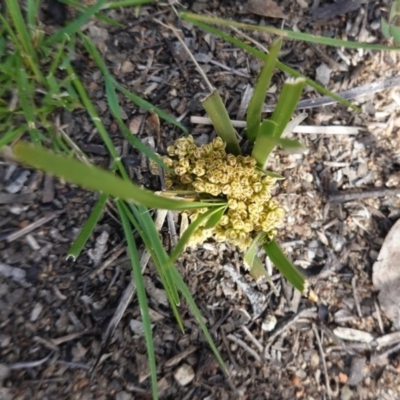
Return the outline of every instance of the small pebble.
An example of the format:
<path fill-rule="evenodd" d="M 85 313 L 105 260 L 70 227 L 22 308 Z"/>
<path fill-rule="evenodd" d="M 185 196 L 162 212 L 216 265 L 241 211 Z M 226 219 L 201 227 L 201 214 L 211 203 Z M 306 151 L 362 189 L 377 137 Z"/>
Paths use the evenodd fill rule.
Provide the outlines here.
<path fill-rule="evenodd" d="M 275 327 L 277 323 L 277 320 L 275 316 L 271 314 L 267 315 L 262 323 L 261 327 L 263 331 L 267 332 L 271 332 Z"/>
<path fill-rule="evenodd" d="M 177 382 L 182 386 L 186 386 L 188 384 L 193 380 L 195 375 L 194 372 L 193 368 L 189 365 L 188 364 L 184 364 L 177 368 L 174 372 L 174 377 Z"/>

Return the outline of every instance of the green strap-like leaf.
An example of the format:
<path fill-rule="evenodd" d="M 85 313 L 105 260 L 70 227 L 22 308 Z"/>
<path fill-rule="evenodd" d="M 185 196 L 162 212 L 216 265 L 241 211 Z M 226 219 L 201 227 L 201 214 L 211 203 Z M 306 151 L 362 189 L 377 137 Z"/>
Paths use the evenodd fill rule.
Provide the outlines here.
<path fill-rule="evenodd" d="M 277 127 L 274 133 L 274 137 L 280 138 L 286 127 L 292 117 L 302 93 L 305 84 L 305 80 L 301 78 L 297 78 L 295 79 L 291 79 L 286 81 L 283 86 L 276 106 L 274 111 L 270 119 L 276 123 Z"/>
<path fill-rule="evenodd" d="M 270 85 L 276 63 L 282 43 L 282 39 L 277 39 L 272 45 L 269 50 L 269 53 L 259 76 L 251 99 L 248 106 L 246 121 L 246 133 L 247 137 L 251 142 L 255 142 L 260 125 L 262 112 L 267 91 Z"/>
<path fill-rule="evenodd" d="M 148 303 L 146 295 L 144 282 L 141 269 L 140 261 L 134 238 L 133 239 L 132 228 L 122 206 L 122 201 L 119 200 L 116 202 L 127 242 L 128 252 L 131 262 L 133 274 L 136 286 L 139 303 L 142 319 L 150 370 L 151 382 L 153 398 L 154 400 L 158 400 L 157 374 L 154 347 Z"/>
<path fill-rule="evenodd" d="M 211 26 L 198 21 L 193 18 L 189 18 L 183 13 L 182 18 L 187 20 L 199 27 L 233 44 L 239 48 L 243 49 L 266 62 L 268 56 L 264 53 L 243 42 L 224 32 Z M 306 80 L 306 84 L 313 88 L 320 93 L 330 97 L 339 103 L 346 107 L 349 107 L 357 111 L 362 111 L 359 107 L 340 96 L 328 90 L 321 85 L 306 77 L 296 70 L 278 61 L 275 66 L 284 72 L 294 77 L 301 77 Z"/>
<path fill-rule="evenodd" d="M 192 222 L 183 233 L 180 239 L 171 254 L 170 258 L 170 262 L 173 264 L 182 253 L 190 240 L 190 238 L 199 228 L 207 220 L 206 226 L 206 230 L 214 226 L 221 218 L 227 206 L 217 207 L 211 208 L 204 213 L 198 216 L 195 221 Z M 212 221 L 209 228 L 207 228 L 207 223 Z"/>
<path fill-rule="evenodd" d="M 78 258 L 80 254 L 87 242 L 102 214 L 108 197 L 103 193 L 93 208 L 91 213 L 74 242 L 70 248 L 67 254 L 67 259 L 71 258 L 74 262 Z"/>
<path fill-rule="evenodd" d="M 276 242 L 273 240 L 263 245 L 264 250 L 275 266 L 288 281 L 298 290 L 303 293 L 305 288 L 305 278 L 293 264 L 289 260 L 282 251 Z"/>
<path fill-rule="evenodd" d="M 226 204 L 224 202 L 220 203 L 194 202 L 173 199 L 159 196 L 148 190 L 143 189 L 139 186 L 124 180 L 107 171 L 92 165 L 86 165 L 76 160 L 55 154 L 49 151 L 20 141 L 13 149 L 15 157 L 20 161 L 38 169 L 43 170 L 87 189 L 99 191 L 110 196 L 132 201 L 150 208 L 177 210 L 207 207 Z"/>
<path fill-rule="evenodd" d="M 235 130 L 229 117 L 229 115 L 223 102 L 216 88 L 212 93 L 205 98 L 202 103 L 213 124 L 214 128 L 216 132 L 226 144 L 226 151 L 231 154 L 237 155 L 241 154 L 239 143 L 237 138 Z"/>

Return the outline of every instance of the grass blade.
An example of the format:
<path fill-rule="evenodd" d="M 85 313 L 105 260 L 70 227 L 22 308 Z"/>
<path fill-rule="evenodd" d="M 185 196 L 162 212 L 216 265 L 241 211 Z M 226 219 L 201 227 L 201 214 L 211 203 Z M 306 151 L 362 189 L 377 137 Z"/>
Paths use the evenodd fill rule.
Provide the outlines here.
<path fill-rule="evenodd" d="M 271 80 L 282 43 L 282 39 L 279 39 L 273 43 L 269 50 L 269 53 L 257 81 L 253 95 L 248 106 L 246 120 L 246 133 L 247 137 L 251 142 L 255 142 L 260 125 L 263 107 L 267 91 L 270 85 Z"/>
<path fill-rule="evenodd" d="M 400 50 L 400 46 L 389 46 L 383 45 L 349 41 L 308 34 L 300 32 L 293 32 L 295 31 L 281 29 L 269 26 L 254 25 L 237 22 L 230 20 L 191 13 L 184 12 L 180 14 L 182 19 L 192 21 L 194 20 L 207 23 L 240 28 L 247 30 L 251 30 L 265 32 L 269 34 L 274 34 L 286 38 L 307 42 L 338 47 L 373 50 L 385 50 L 389 51 L 394 50 Z"/>
<path fill-rule="evenodd" d="M 199 216 L 196 220 L 191 223 L 183 233 L 180 239 L 171 253 L 170 258 L 170 262 L 174 263 L 177 259 L 184 251 L 189 241 L 191 236 L 195 233 L 204 222 L 207 221 L 206 226 L 207 228 L 207 223 L 211 220 L 214 215 L 218 220 L 216 223 L 221 219 L 222 215 L 226 208 L 224 205 L 223 207 L 219 207 L 211 208 L 204 213 Z M 214 224 L 215 220 L 212 221 Z"/>
<path fill-rule="evenodd" d="M 204 335 L 216 358 L 224 372 L 229 373 L 218 350 L 205 324 L 201 313 L 197 306 L 195 301 L 192 296 L 188 288 L 178 271 L 174 268 L 172 269 L 175 282 L 179 290 L 182 294 L 186 300 L 191 311 L 198 323 L 203 332 Z"/>
<path fill-rule="evenodd" d="M 289 260 L 282 251 L 276 242 L 273 240 L 263 245 L 264 250 L 275 266 L 286 279 L 298 290 L 303 293 L 305 289 L 305 278 L 293 264 Z"/>
<path fill-rule="evenodd" d="M 16 74 L 16 80 L 18 92 L 19 101 L 25 117 L 28 126 L 28 130 L 31 136 L 33 143 L 39 144 L 41 135 L 40 134 L 36 127 L 35 108 L 36 108 L 33 100 L 34 94 L 34 88 L 31 82 L 28 81 L 25 69 L 21 65 L 17 65 Z"/>
<path fill-rule="evenodd" d="M 216 132 L 226 144 L 226 152 L 232 154 L 237 155 L 241 154 L 239 143 L 236 136 L 236 132 L 232 124 L 227 111 L 223 102 L 216 88 L 212 93 L 202 100 L 203 107 L 204 107 L 212 122 Z"/>
<path fill-rule="evenodd" d="M 274 140 L 275 134 L 278 128 L 276 122 L 269 120 L 264 120 L 261 125 L 252 151 L 252 157 L 254 157 L 258 164 L 261 169 L 265 170 L 269 156 L 276 145 L 276 140 Z"/>
<path fill-rule="evenodd" d="M 121 1 L 116 1 L 108 3 L 102 8 L 106 9 L 110 9 L 124 7 L 132 7 L 139 6 L 145 4 L 150 4 L 155 2 L 155 0 L 123 0 Z"/>
<path fill-rule="evenodd" d="M 74 262 L 78 258 L 80 254 L 87 242 L 99 220 L 103 212 L 108 196 L 103 193 L 93 208 L 91 213 L 89 217 L 83 226 L 78 236 L 70 248 L 67 254 L 66 258 L 69 259 L 71 258 Z"/>
<path fill-rule="evenodd" d="M 31 166 L 55 175 L 80 186 L 92 190 L 99 191 L 110 196 L 127 200 L 133 201 L 146 206 L 155 208 L 176 210 L 209 207 L 219 205 L 223 205 L 224 203 L 191 202 L 164 197 L 156 195 L 152 192 L 130 182 L 122 179 L 107 171 L 92 165 L 86 165 L 76 160 L 55 154 L 47 150 L 23 142 L 19 142 L 13 147 L 14 155 L 18 160 Z"/>
<path fill-rule="evenodd" d="M 263 52 L 262 52 L 243 42 L 224 32 L 213 27 L 198 21 L 194 19 L 188 18 L 183 14 L 182 18 L 207 31 L 233 44 L 242 49 L 247 51 L 260 59 L 267 61 L 267 55 Z M 300 73 L 294 69 L 289 67 L 281 62 L 277 61 L 276 65 L 279 69 L 288 74 L 294 77 L 301 77 L 306 80 L 306 84 L 310 86 L 320 93 L 330 97 L 344 106 L 349 107 L 357 111 L 361 111 L 361 109 L 347 100 L 326 89 L 322 86 L 310 79 L 304 76 Z"/>
<path fill-rule="evenodd" d="M 146 295 L 144 282 L 141 269 L 139 256 L 137 250 L 134 238 L 133 239 L 132 228 L 128 218 L 124 211 L 121 200 L 117 200 L 116 202 L 123 228 L 125 237 L 127 241 L 128 253 L 131 261 L 133 274 L 136 286 L 138 299 L 141 313 L 142 319 L 149 363 L 152 389 L 153 399 L 158 400 L 158 394 L 156 364 L 150 317 L 148 303 Z"/>
<path fill-rule="evenodd" d="M 117 90 L 118 90 L 130 99 L 134 103 L 146 111 L 153 112 L 159 116 L 159 117 L 167 122 L 176 126 L 180 129 L 185 133 L 189 133 L 188 129 L 182 124 L 169 114 L 136 95 L 132 93 L 125 88 L 120 84 L 116 82 L 115 86 Z"/>
<path fill-rule="evenodd" d="M 69 37 L 73 36 L 76 32 L 80 30 L 83 24 L 84 24 L 98 11 L 102 8 L 106 1 L 107 0 L 98 0 L 96 4 L 89 8 L 84 12 L 74 21 L 58 31 L 54 34 L 45 40 L 44 45 L 48 46 L 52 44 L 62 42 L 65 36 Z"/>
<path fill-rule="evenodd" d="M 275 137 L 280 138 L 286 127 L 293 115 L 296 108 L 298 102 L 300 98 L 305 84 L 305 80 L 301 78 L 291 79 L 286 81 L 283 86 L 279 97 L 278 102 L 272 115 L 270 119 L 277 124 L 277 128 L 274 134 Z"/>
<path fill-rule="evenodd" d="M 124 209 L 133 226 L 136 228 L 150 254 L 167 295 L 168 300 L 174 315 L 182 332 L 185 330 L 176 305 L 179 303 L 179 297 L 176 291 L 175 283 L 171 277 L 166 275 L 166 267 L 170 264 L 169 261 L 168 256 L 161 242 L 157 232 L 153 233 L 154 223 L 146 209 L 138 209 L 134 204 L 129 204 L 129 209 L 126 204 L 123 204 Z"/>

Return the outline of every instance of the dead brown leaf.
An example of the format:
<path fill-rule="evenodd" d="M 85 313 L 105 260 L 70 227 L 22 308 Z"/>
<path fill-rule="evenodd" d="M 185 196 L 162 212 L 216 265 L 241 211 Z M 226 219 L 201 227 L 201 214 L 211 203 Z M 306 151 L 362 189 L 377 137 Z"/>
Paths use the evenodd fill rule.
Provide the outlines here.
<path fill-rule="evenodd" d="M 271 0 L 249 0 L 247 4 L 246 11 L 259 15 L 267 17 L 276 18 L 281 18 L 285 19 L 288 17 L 284 13 L 282 9 L 275 1 Z"/>

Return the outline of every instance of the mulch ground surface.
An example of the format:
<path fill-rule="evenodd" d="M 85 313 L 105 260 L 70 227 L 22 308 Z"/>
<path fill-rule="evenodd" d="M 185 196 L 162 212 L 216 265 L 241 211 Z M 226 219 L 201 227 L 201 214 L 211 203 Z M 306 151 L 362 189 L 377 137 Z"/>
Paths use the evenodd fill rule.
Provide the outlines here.
<path fill-rule="evenodd" d="M 292 134 L 308 148 L 304 154 L 274 153 L 269 167 L 286 178 L 276 190 L 287 217 L 277 240 L 296 265 L 305 270 L 318 301 L 314 303 L 295 292 L 267 262 L 273 282 L 255 283 L 246 271 L 239 253 L 228 245 L 211 243 L 188 251 L 176 263 L 198 304 L 229 370 L 230 378 L 222 373 L 185 302 L 179 307 L 186 332 L 179 331 L 151 262 L 145 272 L 146 289 L 149 296 L 161 399 L 400 399 L 400 379 L 399 338 L 375 341 L 395 331 L 380 308 L 372 283 L 372 268 L 387 233 L 400 214 L 400 199 L 392 189 L 400 186 L 399 92 L 396 88 L 376 93 L 371 91 L 356 100 L 363 110 L 360 114 L 336 104 L 308 109 L 304 124 L 313 126 L 336 125 L 361 127 L 358 134 Z M 131 279 L 131 268 L 124 249 L 123 232 L 111 204 L 100 221 L 82 256 L 74 262 L 65 258 L 68 250 L 99 196 L 36 171 L 0 161 L 0 399 L 109 399 L 126 400 L 151 398 L 148 366 L 137 298 L 133 299 L 107 345 L 103 343 L 104 332 Z M 248 87 L 253 87 L 262 62 L 226 42 L 177 19 L 168 6 L 145 6 L 136 14 L 134 9 L 112 10 L 109 15 L 126 26 L 120 29 L 92 19 L 84 30 L 94 40 L 114 77 L 127 88 L 183 121 L 199 144 L 208 142 L 215 136 L 210 126 L 190 124 L 191 115 L 204 116 L 200 100 L 207 94 L 207 87 L 172 31 L 165 26 L 169 23 L 182 30 L 185 41 L 214 86 L 218 88 L 233 119 L 243 120 L 242 97 Z M 389 1 L 337 1 L 285 0 L 277 2 L 286 19 L 269 17 L 272 2 L 215 1 L 183 3 L 195 11 L 258 25 L 269 24 L 323 36 L 383 43 L 379 19 L 387 13 Z M 285 40 L 280 60 L 337 93 L 396 76 L 400 57 L 395 53 L 341 49 Z M 79 47 L 73 61 L 134 181 L 153 189 L 161 188 L 158 179 L 150 174 L 146 159 L 124 140 L 108 109 L 102 77 L 95 65 Z M 169 144 L 182 134 L 176 128 L 158 120 L 121 96 L 121 112 L 132 133 L 163 155 Z M 107 169 L 111 161 L 90 119 L 81 109 L 71 113 L 62 111 L 55 117 L 70 136 L 95 163 Z M 274 105 L 286 76 L 277 70 L 265 103 Z M 267 47 L 272 39 L 262 32 L 247 32 L 252 39 Z M 167 224 L 160 233 L 167 248 L 172 244 Z M 349 201 L 332 201 L 331 194 L 341 195 L 355 193 Z M 47 29 L 58 29 L 44 12 Z M 305 90 L 304 99 L 318 97 L 312 89 Z"/>

